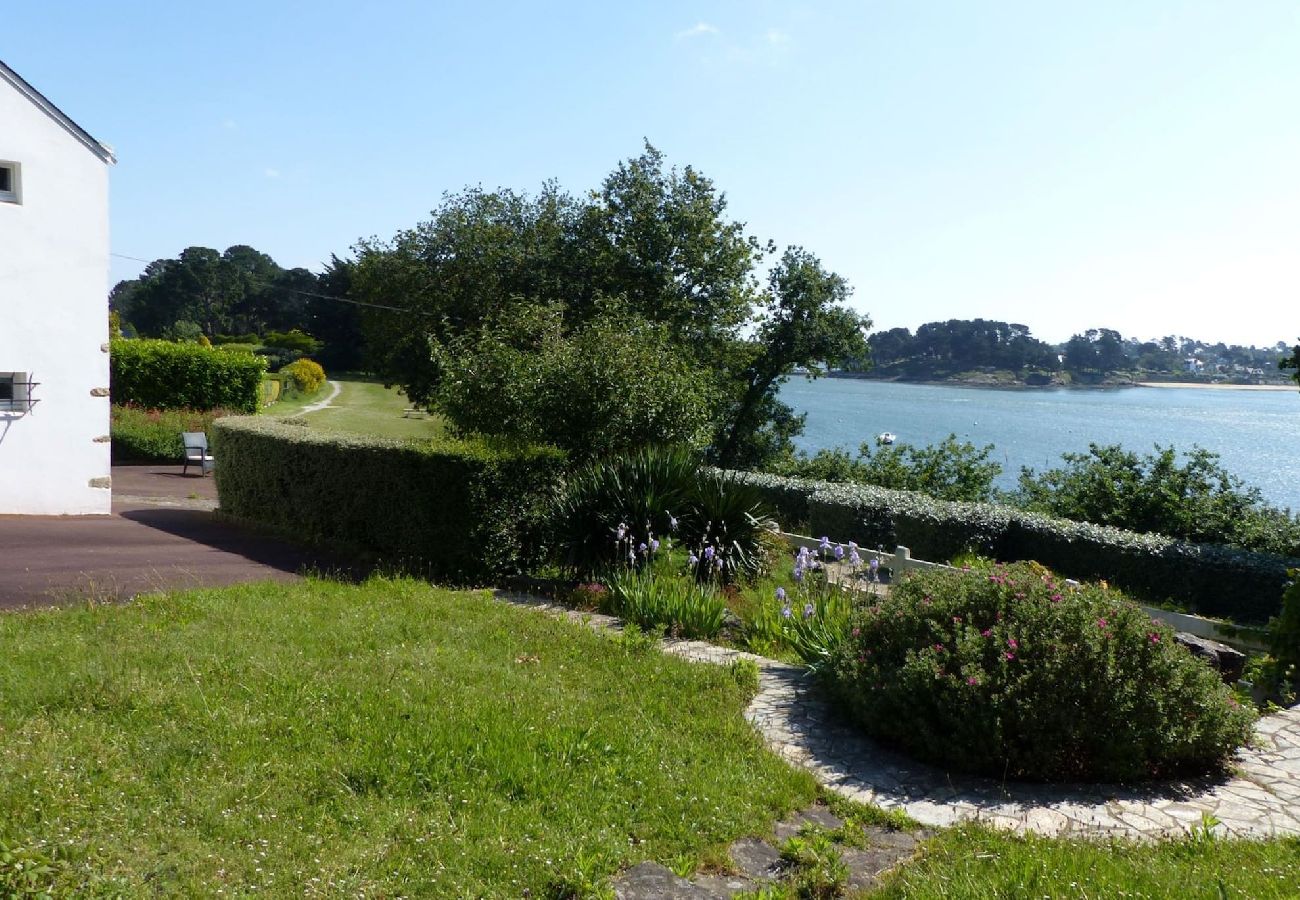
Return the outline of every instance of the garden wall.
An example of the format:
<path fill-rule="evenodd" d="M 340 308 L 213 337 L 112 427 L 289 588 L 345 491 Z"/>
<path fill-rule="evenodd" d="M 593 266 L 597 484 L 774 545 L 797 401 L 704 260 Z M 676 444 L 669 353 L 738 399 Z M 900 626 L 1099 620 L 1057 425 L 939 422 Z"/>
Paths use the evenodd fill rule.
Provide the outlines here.
<path fill-rule="evenodd" d="M 541 561 L 544 549 L 539 540 L 544 512 L 563 471 L 564 454 L 548 447 L 503 448 L 480 442 L 449 441 L 421 444 L 316 431 L 304 425 L 258 417 L 227 417 L 212 424 L 219 504 L 223 512 L 303 539 L 336 543 L 371 552 L 387 562 L 453 583 L 487 583 L 501 575 L 520 572 Z"/>
<path fill-rule="evenodd" d="M 1103 579 L 1149 603 L 1172 603 L 1200 614 L 1228 618 L 1243 624 L 1262 623 L 1279 611 L 1288 568 L 1300 566 L 1300 561 L 1222 546 L 1189 543 L 1158 535 L 1142 534 L 1028 513 L 1007 506 L 939 501 L 920 494 L 854 484 L 838 484 L 741 472 L 741 477 L 762 489 L 787 531 L 805 527 L 811 535 L 827 535 L 840 542 L 852 540 L 868 548 L 908 547 L 917 559 L 945 561 L 967 549 L 1002 561 L 1035 560 L 1066 576 L 1082 580 Z"/>

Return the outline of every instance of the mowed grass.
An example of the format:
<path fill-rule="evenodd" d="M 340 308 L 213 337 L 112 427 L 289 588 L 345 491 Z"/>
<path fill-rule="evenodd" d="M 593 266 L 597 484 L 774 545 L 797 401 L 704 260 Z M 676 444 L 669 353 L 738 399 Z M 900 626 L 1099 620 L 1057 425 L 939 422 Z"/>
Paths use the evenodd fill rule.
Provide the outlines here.
<path fill-rule="evenodd" d="M 329 407 L 303 414 L 300 418 L 312 428 L 402 439 L 426 439 L 439 437 L 444 431 L 443 421 L 435 415 L 422 418 L 405 418 L 403 413 L 411 405 L 408 399 L 395 389 L 386 388 L 380 383 L 355 380 L 331 379 L 340 384 L 341 390 Z M 329 388 L 325 386 L 313 401 L 324 397 Z"/>
<path fill-rule="evenodd" d="M 0 843 L 56 856 L 57 887 L 71 896 L 264 893 L 274 896 L 544 896 L 592 889 L 618 869 L 648 857 L 686 870 L 713 859 L 732 838 L 768 830 L 776 817 L 814 798 L 814 782 L 767 752 L 741 714 L 748 699 L 727 668 L 693 664 L 493 600 L 482 592 L 449 592 L 416 581 L 376 579 L 359 586 L 314 580 L 142 597 L 128 606 L 97 606 L 0 616 Z"/>
<path fill-rule="evenodd" d="M 1180 840 L 1141 844 L 1130 841 L 1086 841 L 1015 836 L 974 825 L 945 831 L 930 841 L 917 861 L 896 870 L 879 893 L 880 898 L 935 900 L 950 898 L 1152 898 L 1257 900 L 1300 897 L 1300 839 L 1292 837 L 1266 841 L 1229 840 L 1204 834 Z"/>

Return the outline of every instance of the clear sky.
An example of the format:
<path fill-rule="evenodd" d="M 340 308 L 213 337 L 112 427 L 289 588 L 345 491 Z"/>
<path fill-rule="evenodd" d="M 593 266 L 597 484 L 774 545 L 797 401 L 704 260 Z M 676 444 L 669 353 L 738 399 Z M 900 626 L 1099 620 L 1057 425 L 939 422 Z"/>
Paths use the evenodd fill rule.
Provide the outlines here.
<path fill-rule="evenodd" d="M 533 190 L 548 177 L 575 192 L 595 188 L 620 159 L 636 155 L 647 137 L 675 164 L 693 164 L 726 192 L 732 214 L 760 238 L 807 246 L 855 286 L 854 303 L 884 328 L 949 318 L 983 317 L 1024 323 L 1053 342 L 1092 326 L 1146 338 L 1171 333 L 1261 346 L 1300 335 L 1300 5 L 1293 0 L 1202 3 L 1187 0 L 798 2 L 281 2 L 59 2 L 6 4 L 0 57 L 120 157 L 112 176 L 112 252 L 146 259 L 173 256 L 186 246 L 251 244 L 284 265 L 314 268 L 365 236 L 387 237 L 427 216 L 443 192 L 473 185 Z M 115 258 L 113 280 L 137 275 L 140 264 Z"/>

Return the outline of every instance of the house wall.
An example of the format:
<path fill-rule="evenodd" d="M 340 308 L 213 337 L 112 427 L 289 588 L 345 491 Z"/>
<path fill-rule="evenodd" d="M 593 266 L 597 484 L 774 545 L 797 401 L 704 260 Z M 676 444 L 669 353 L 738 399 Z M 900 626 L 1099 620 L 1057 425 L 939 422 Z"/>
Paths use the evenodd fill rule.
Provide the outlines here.
<path fill-rule="evenodd" d="M 0 372 L 29 372 L 39 384 L 31 393 L 39 402 L 25 415 L 0 410 L 0 514 L 108 514 L 111 507 L 110 468 L 107 330 L 108 232 L 108 165 L 8 82 L 0 78 L 0 160 L 20 163 L 21 204 L 0 202 Z"/>

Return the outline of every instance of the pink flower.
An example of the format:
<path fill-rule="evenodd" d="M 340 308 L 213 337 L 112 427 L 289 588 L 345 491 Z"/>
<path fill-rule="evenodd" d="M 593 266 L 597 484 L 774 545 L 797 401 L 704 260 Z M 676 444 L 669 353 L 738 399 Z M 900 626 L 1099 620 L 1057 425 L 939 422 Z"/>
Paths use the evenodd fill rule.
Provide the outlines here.
<path fill-rule="evenodd" d="M 1063 601 L 1062 595 L 1058 593 L 1053 593 L 1050 598 L 1051 602 L 1056 603 Z"/>
<path fill-rule="evenodd" d="M 937 652 L 944 652 L 944 645 L 941 643 L 936 643 L 934 646 L 934 650 Z"/>
<path fill-rule="evenodd" d="M 1107 618 L 1103 617 L 1098 619 L 1096 624 L 1099 628 L 1104 630 L 1108 627 L 1108 623 Z"/>
<path fill-rule="evenodd" d="M 1010 648 L 1014 649 L 1018 648 L 1018 641 L 1014 637 L 1007 639 L 1007 644 Z"/>
<path fill-rule="evenodd" d="M 1160 635 L 1157 633 L 1149 633 L 1149 640 L 1153 643 L 1159 643 L 1160 639 Z"/>
<path fill-rule="evenodd" d="M 861 632 L 861 628 L 855 627 L 851 631 L 851 635 L 854 637 L 859 637 Z"/>
<path fill-rule="evenodd" d="M 1005 653 L 1005 658 L 1008 660 L 1014 660 L 1016 657 L 1015 653 L 1009 651 Z"/>
<path fill-rule="evenodd" d="M 981 636 L 986 638 L 991 636 L 991 629 L 985 629 L 981 632 Z"/>
<path fill-rule="evenodd" d="M 979 681 L 975 676 L 971 676 L 967 678 L 966 684 L 973 686 L 978 685 Z"/>

